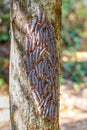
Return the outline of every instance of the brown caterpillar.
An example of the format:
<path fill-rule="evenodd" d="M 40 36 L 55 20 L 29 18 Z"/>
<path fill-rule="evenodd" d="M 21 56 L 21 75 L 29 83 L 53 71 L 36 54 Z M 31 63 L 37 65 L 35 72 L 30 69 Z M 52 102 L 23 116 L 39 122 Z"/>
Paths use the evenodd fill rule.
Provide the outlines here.
<path fill-rule="evenodd" d="M 58 114 L 58 104 L 57 100 L 58 96 L 57 94 L 58 82 L 58 60 L 57 51 L 56 53 L 57 46 L 55 34 L 54 28 L 50 22 L 46 20 L 45 13 L 44 9 L 43 9 L 39 6 L 36 7 L 37 15 L 33 19 L 31 26 L 27 26 L 27 33 L 25 49 L 26 51 L 26 58 L 25 65 L 28 78 L 29 83 L 30 82 L 32 94 L 34 99 L 37 106 L 37 109 L 40 115 L 44 118 L 48 119 L 49 122 L 53 124 Z"/>

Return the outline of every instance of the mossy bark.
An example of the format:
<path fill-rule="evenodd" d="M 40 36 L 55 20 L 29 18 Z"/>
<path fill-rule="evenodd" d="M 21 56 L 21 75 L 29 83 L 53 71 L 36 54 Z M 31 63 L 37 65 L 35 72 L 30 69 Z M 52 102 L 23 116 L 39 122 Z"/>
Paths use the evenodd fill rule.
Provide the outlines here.
<path fill-rule="evenodd" d="M 43 5 L 43 6 L 46 11 L 47 16 L 48 20 L 52 23 L 55 29 L 56 34 L 56 38 L 58 42 L 58 53 L 59 51 L 59 45 L 61 37 L 61 0 L 18 0 L 11 0 L 11 41 L 10 60 L 10 78 L 9 76 L 10 82 L 9 90 L 10 98 L 10 107 L 11 125 L 11 130 L 59 130 L 59 124 L 58 117 L 53 126 L 48 122 L 50 121 L 44 121 L 36 112 L 36 108 L 33 97 L 30 90 L 30 86 L 27 80 L 27 76 L 24 68 L 25 54 L 25 46 L 24 48 L 26 33 L 26 24 L 32 23 L 31 22 L 31 21 L 35 8 L 36 4 L 38 4 Z"/>

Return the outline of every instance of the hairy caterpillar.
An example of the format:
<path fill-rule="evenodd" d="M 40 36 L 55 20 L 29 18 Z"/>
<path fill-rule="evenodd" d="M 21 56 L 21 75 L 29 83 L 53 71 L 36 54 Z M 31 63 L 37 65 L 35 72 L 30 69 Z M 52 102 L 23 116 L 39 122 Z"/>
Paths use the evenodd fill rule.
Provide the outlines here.
<path fill-rule="evenodd" d="M 56 41 L 54 28 L 50 22 L 46 20 L 45 11 L 39 6 L 36 7 L 37 16 L 34 17 L 32 23 L 30 27 L 28 25 L 27 28 L 26 47 L 25 45 L 26 53 L 26 58 L 25 65 L 28 78 L 28 82 L 29 81 L 31 86 L 32 94 L 35 100 L 36 105 L 37 103 L 37 108 L 39 113 L 42 117 L 48 119 L 51 123 L 55 123 L 54 122 L 57 117 L 58 113 L 58 99 L 57 95 L 58 79 L 58 56 L 56 49 L 57 51 L 57 43 Z"/>

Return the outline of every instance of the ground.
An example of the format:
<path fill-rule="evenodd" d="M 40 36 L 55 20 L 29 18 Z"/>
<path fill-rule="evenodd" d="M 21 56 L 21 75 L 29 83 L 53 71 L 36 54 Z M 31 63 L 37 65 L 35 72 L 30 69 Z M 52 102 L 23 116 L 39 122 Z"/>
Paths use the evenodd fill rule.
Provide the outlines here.
<path fill-rule="evenodd" d="M 87 130 L 87 86 L 83 84 L 84 85 L 80 88 L 82 89 L 76 90 L 72 89 L 72 82 L 70 81 L 68 81 L 64 84 L 66 85 L 61 85 L 61 89 L 60 102 L 60 129 L 63 130 Z M 0 95 L 0 130 L 10 130 L 10 124 L 9 120 L 10 118 L 9 114 L 10 116 L 9 109 L 9 96 L 7 95 Z"/>
<path fill-rule="evenodd" d="M 61 87 L 60 105 L 60 126 L 61 130 L 87 130 L 87 86 L 83 84 L 84 85 L 80 88 L 82 89 L 76 90 L 72 89 L 72 83 L 71 81 L 67 81 L 66 85 L 62 86 Z"/>

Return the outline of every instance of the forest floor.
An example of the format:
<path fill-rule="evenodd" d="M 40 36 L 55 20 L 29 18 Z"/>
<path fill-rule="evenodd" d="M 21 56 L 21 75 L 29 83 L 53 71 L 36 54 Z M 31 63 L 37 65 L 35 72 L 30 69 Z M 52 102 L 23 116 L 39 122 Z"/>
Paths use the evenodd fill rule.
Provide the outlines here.
<path fill-rule="evenodd" d="M 84 85 L 78 90 L 74 90 L 72 87 L 72 82 L 70 81 L 66 81 L 65 85 L 63 86 L 62 84 L 60 91 L 61 91 L 60 100 L 60 129 L 63 130 L 87 130 L 87 86 L 85 85 Z M 9 107 L 9 96 L 7 95 L 0 95 L 0 130 L 10 130 L 10 124 L 9 120 L 10 118 L 9 114 L 10 116 Z"/>
<path fill-rule="evenodd" d="M 61 130 L 87 130 L 87 85 L 85 84 L 83 84 L 79 90 L 74 90 L 72 87 L 72 83 L 71 81 L 67 81 L 65 85 L 64 83 L 64 86 L 61 86 L 61 90 L 60 103 L 60 126 Z"/>

